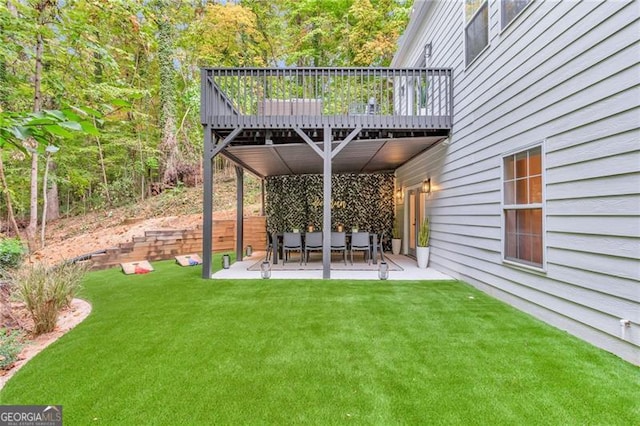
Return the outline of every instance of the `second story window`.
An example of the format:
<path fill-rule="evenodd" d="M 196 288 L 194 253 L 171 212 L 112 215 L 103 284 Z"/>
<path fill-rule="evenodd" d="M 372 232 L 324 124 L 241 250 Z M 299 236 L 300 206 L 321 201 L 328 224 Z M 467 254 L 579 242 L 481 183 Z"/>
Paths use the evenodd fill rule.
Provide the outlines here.
<path fill-rule="evenodd" d="M 532 0 L 501 0 L 501 29 L 503 29 L 510 24 L 513 20 Z"/>
<path fill-rule="evenodd" d="M 488 20 L 489 16 L 488 11 L 488 0 L 465 0 L 465 62 L 468 66 L 489 43 L 489 39 L 488 35 L 489 31 Z"/>

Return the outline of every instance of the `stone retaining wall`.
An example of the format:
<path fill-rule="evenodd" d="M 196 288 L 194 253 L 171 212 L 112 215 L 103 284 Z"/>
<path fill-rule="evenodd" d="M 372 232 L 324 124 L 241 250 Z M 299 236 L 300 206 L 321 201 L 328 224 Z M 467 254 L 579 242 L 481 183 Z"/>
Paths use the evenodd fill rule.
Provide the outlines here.
<path fill-rule="evenodd" d="M 92 269 L 104 269 L 117 266 L 121 263 L 143 260 L 153 261 L 171 259 L 178 255 L 191 254 L 196 253 L 202 256 L 202 227 L 193 229 L 177 230 L 156 230 L 146 231 L 144 236 L 134 237 L 133 241 L 120 244 L 116 247 L 107 249 L 104 254 L 95 254 L 91 256 Z M 236 220 L 213 220 L 213 244 L 214 252 L 235 251 Z M 266 222 L 264 216 L 244 217 L 244 236 L 243 247 L 250 245 L 256 250 L 263 250 L 266 246 Z"/>

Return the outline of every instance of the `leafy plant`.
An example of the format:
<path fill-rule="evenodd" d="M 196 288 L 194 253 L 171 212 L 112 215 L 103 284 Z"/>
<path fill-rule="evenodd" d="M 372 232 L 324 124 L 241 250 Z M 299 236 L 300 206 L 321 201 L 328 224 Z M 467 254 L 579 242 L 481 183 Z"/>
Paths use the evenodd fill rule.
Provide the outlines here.
<path fill-rule="evenodd" d="M 19 238 L 5 238 L 0 241 L 0 270 L 7 269 L 13 269 L 18 267 L 26 250 Z"/>
<path fill-rule="evenodd" d="M 56 324 L 58 313 L 63 307 L 68 306 L 73 298 L 80 289 L 80 284 L 87 269 L 85 265 L 77 263 L 68 263 L 55 267 L 51 267 L 41 263 L 26 266 L 19 270 L 14 279 L 16 283 L 16 294 L 19 299 L 24 302 L 34 322 L 33 334 L 38 335 L 52 331 Z"/>
<path fill-rule="evenodd" d="M 16 361 L 19 354 L 24 346 L 21 339 L 22 335 L 21 331 L 0 328 L 0 369 L 3 370 L 7 369 Z"/>
<path fill-rule="evenodd" d="M 400 239 L 400 233 L 399 224 L 397 218 L 394 221 L 393 229 L 392 233 L 392 237 L 395 239 Z"/>
<path fill-rule="evenodd" d="M 418 240 L 418 246 L 422 247 L 426 247 L 429 245 L 430 233 L 430 225 L 428 217 L 426 217 L 423 221 L 419 229 Z"/>

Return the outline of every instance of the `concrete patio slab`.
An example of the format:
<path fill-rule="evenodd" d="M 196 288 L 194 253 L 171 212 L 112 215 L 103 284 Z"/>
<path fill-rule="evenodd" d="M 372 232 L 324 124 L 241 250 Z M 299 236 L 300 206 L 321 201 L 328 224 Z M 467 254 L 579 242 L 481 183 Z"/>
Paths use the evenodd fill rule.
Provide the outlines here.
<path fill-rule="evenodd" d="M 402 255 L 393 255 L 389 253 L 385 253 L 385 258 L 387 257 L 401 267 L 404 271 L 389 271 L 389 280 L 402 280 L 406 281 L 413 280 L 452 280 L 455 279 L 432 268 L 420 269 L 418 268 L 415 260 Z M 233 263 L 229 269 L 223 269 L 213 274 L 211 279 L 256 279 L 260 278 L 260 272 L 247 270 L 259 260 L 264 258 L 264 252 L 254 252 L 251 257 L 247 257 L 242 261 Z M 272 270 L 271 279 L 322 279 L 322 270 L 309 270 L 300 269 L 296 270 Z M 378 280 L 378 271 L 346 270 L 331 270 L 331 279 L 350 280 Z"/>

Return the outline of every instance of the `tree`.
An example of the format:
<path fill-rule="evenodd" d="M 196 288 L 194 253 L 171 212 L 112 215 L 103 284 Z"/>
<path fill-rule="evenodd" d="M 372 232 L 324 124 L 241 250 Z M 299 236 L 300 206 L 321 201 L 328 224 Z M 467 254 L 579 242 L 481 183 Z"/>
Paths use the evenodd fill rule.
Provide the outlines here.
<path fill-rule="evenodd" d="M 78 112 L 80 119 L 99 129 L 99 133 L 73 132 L 67 137 L 51 135 L 21 151 L 6 143 L 0 166 L 0 181 L 4 194 L 0 215 L 29 220 L 32 232 L 37 226 L 39 203 L 46 201 L 47 207 L 56 207 L 55 194 L 59 191 L 69 213 L 123 204 L 146 196 L 152 183 L 197 182 L 203 137 L 199 114 L 199 66 L 352 66 L 387 65 L 412 5 L 410 0 L 239 0 L 233 1 L 171 0 L 0 0 L 0 108 L 4 111 L 65 111 L 72 99 L 74 105 L 85 105 L 86 116 Z M 63 141 L 61 149 L 47 168 L 43 160 L 44 146 Z M 46 196 L 36 185 L 45 175 L 50 183 Z M 43 217 L 52 218 L 52 211 L 45 211 Z M 21 158 L 31 154 L 30 163 Z"/>
<path fill-rule="evenodd" d="M 75 108 L 61 111 L 53 110 L 46 110 L 41 112 L 27 113 L 9 113 L 0 111 L 0 179 L 8 208 L 10 221 L 16 235 L 21 236 L 14 217 L 9 189 L 6 180 L 2 158 L 2 148 L 11 147 L 17 150 L 26 151 L 24 144 L 26 140 L 31 141 L 28 150 L 39 151 L 46 143 L 47 164 L 51 154 L 57 152 L 58 148 L 52 144 L 53 141 L 73 137 L 72 132 L 76 131 L 94 134 L 98 131 L 90 122 L 82 119 L 79 114 L 89 115 L 81 109 Z M 46 219 L 46 204 L 47 198 L 45 186 L 43 186 L 43 198 L 45 202 L 45 208 L 43 208 L 42 231 L 42 246 L 44 246 L 44 239 Z M 47 168 L 45 168 L 44 182 L 47 178 Z"/>
<path fill-rule="evenodd" d="M 173 186 L 178 182 L 181 163 L 178 142 L 176 135 L 176 103 L 174 73 L 174 35 L 173 24 L 170 18 L 172 9 L 169 2 L 165 0 L 154 0 L 155 19 L 158 29 L 158 53 L 160 88 L 160 101 L 161 107 L 159 124 L 160 122 L 161 137 L 159 148 L 163 155 L 164 161 L 162 169 L 162 183 L 166 186 Z"/>
<path fill-rule="evenodd" d="M 349 10 L 349 21 L 353 24 L 349 26 L 347 34 L 348 42 L 347 58 L 353 65 L 367 66 L 371 65 L 384 66 L 389 64 L 395 52 L 397 41 L 408 20 L 410 8 L 407 2 L 403 3 L 391 0 L 354 0 Z"/>
<path fill-rule="evenodd" d="M 207 4 L 204 10 L 197 19 L 184 34 L 181 40 L 182 48 L 186 50 L 190 46 L 194 53 L 185 59 L 194 61 L 199 66 L 265 66 L 269 64 L 271 57 L 270 53 L 273 49 L 268 40 L 258 26 L 258 17 L 252 10 L 242 5 L 228 3 L 226 4 Z"/>

